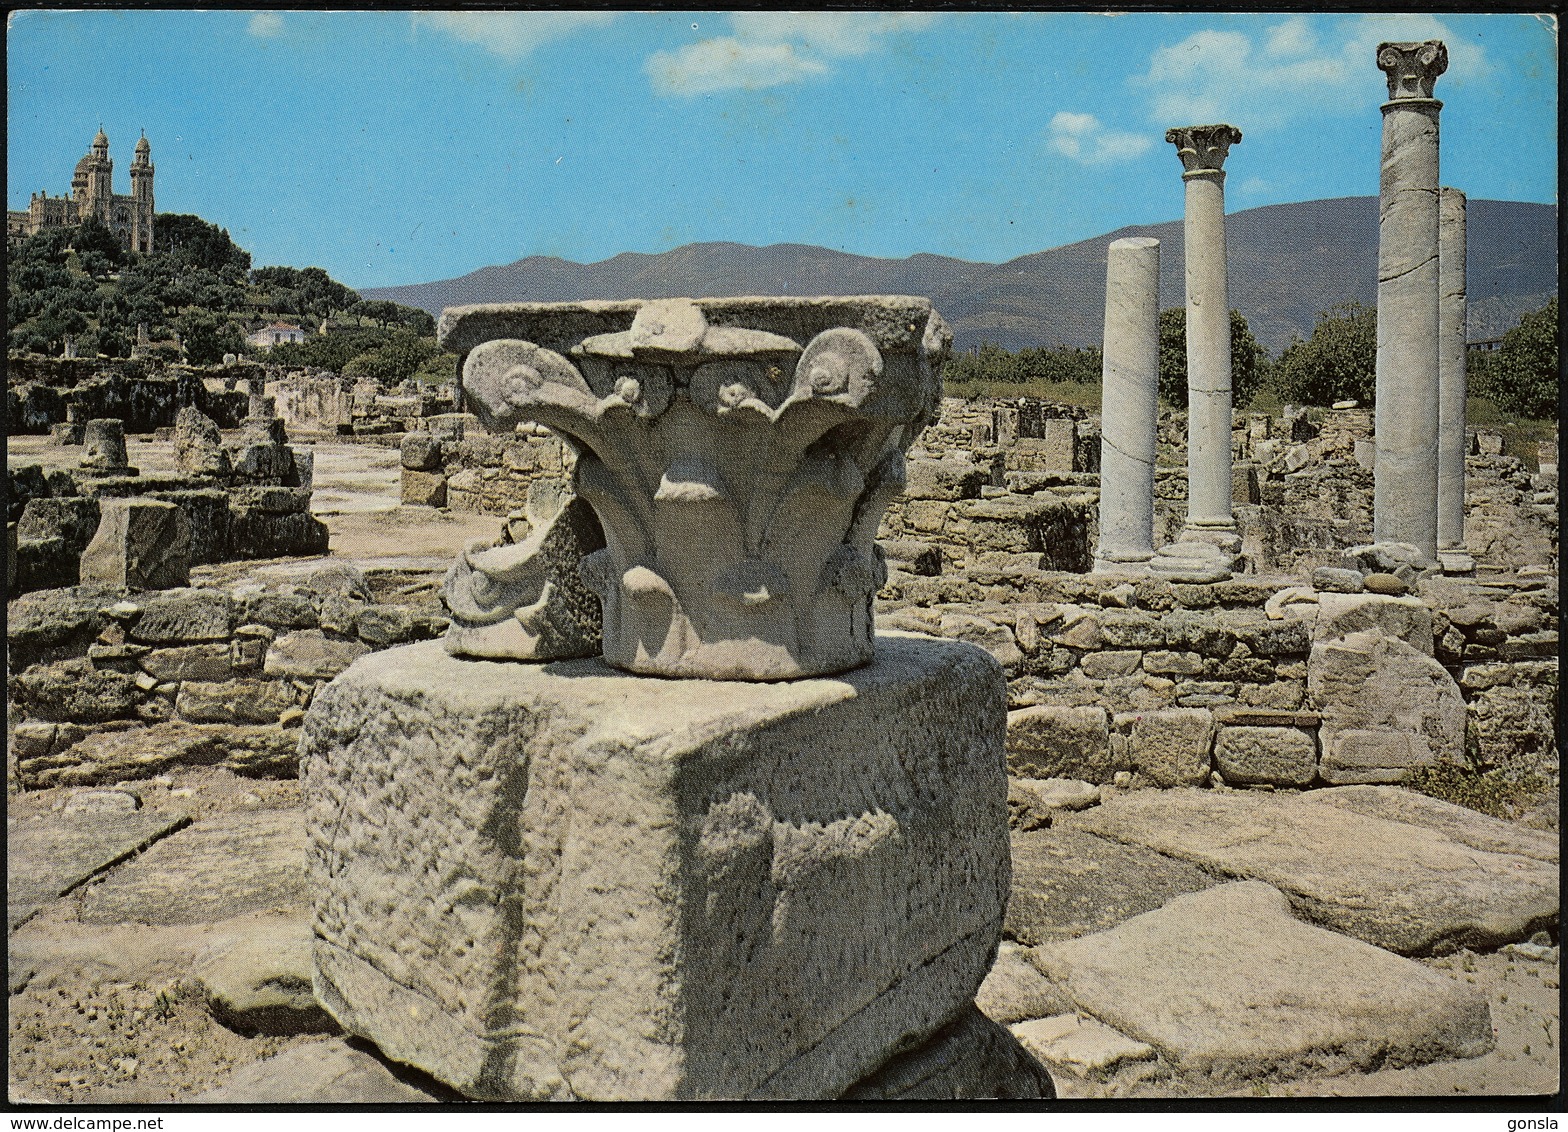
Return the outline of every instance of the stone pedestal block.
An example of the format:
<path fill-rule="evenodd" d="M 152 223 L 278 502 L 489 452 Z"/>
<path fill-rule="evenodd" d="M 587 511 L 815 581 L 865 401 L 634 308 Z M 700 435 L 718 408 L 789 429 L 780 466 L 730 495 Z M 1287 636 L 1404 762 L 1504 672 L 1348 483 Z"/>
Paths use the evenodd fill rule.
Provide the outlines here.
<path fill-rule="evenodd" d="M 968 1009 L 997 949 L 1009 879 L 1003 751 L 1006 688 L 999 668 L 983 651 L 961 643 L 883 633 L 872 664 L 840 676 L 771 684 L 665 680 L 625 674 L 594 658 L 539 665 L 456 659 L 434 641 L 365 656 L 316 697 L 302 739 L 313 892 L 317 997 L 347 1029 L 477 1098 L 629 1100 L 834 1098 Z"/>
<path fill-rule="evenodd" d="M 102 499 L 98 528 L 80 559 L 80 578 L 84 584 L 101 584 L 136 590 L 169 589 L 188 585 L 191 541 L 189 525 L 182 510 L 173 503 L 143 498 Z"/>

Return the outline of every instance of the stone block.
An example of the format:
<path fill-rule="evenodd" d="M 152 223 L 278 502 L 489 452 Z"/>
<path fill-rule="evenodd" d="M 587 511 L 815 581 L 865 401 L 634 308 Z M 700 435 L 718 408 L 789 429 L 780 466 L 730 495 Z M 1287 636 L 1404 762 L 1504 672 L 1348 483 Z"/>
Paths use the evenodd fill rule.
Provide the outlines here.
<path fill-rule="evenodd" d="M 1091 679 L 1111 679 L 1129 675 L 1138 669 L 1143 657 L 1141 652 L 1134 650 L 1118 650 L 1089 653 L 1081 659 L 1080 668 L 1084 675 Z"/>
<path fill-rule="evenodd" d="M 175 682 L 187 680 L 208 681 L 227 680 L 231 675 L 230 646 L 222 641 L 150 650 L 140 661 L 141 669 L 160 682 Z"/>
<path fill-rule="evenodd" d="M 921 1046 L 898 1055 L 845 1093 L 842 1100 L 854 1102 L 883 1101 L 914 1102 L 969 1100 L 1049 1100 L 1055 1097 L 1054 1085 L 1046 1068 L 1031 1056 L 1007 1029 L 971 1007 Z"/>
<path fill-rule="evenodd" d="M 1399 639 L 1371 629 L 1314 645 L 1308 661 L 1308 692 L 1322 716 L 1320 735 L 1323 753 L 1320 772 L 1325 781 L 1334 784 L 1399 782 L 1408 768 L 1438 761 L 1459 761 L 1463 757 L 1466 711 L 1457 683 L 1441 664 Z"/>
<path fill-rule="evenodd" d="M 368 646 L 357 640 L 339 640 L 326 637 L 320 630 L 305 630 L 283 635 L 272 642 L 265 652 L 264 672 L 269 677 L 313 680 L 330 679 L 338 675 L 357 659 L 371 651 Z"/>
<path fill-rule="evenodd" d="M 284 712 L 297 706 L 297 698 L 292 687 L 283 681 L 240 678 L 220 682 L 187 681 L 182 684 L 176 702 L 176 711 L 181 719 L 195 723 L 275 723 Z"/>
<path fill-rule="evenodd" d="M 1007 716 L 1007 773 L 1020 778 L 1076 778 L 1096 784 L 1109 782 L 1117 769 L 1111 756 L 1107 713 L 1099 706 L 1072 707 L 1057 705 L 1039 705 L 1010 711 Z"/>
<path fill-rule="evenodd" d="M 1313 640 L 1321 641 L 1373 629 L 1402 640 L 1430 657 L 1434 649 L 1431 609 L 1418 598 L 1364 593 L 1356 594 L 1324 593 L 1319 595 L 1318 612 L 1313 631 Z"/>
<path fill-rule="evenodd" d="M 182 510 L 172 503 L 138 498 L 101 500 L 101 516 L 97 530 L 81 556 L 80 575 L 83 584 L 101 584 L 136 590 L 169 589 L 188 585 L 191 560 L 191 539 L 189 525 Z"/>
<path fill-rule="evenodd" d="M 1128 749 L 1130 759 L 1134 767 L 1159 786 L 1199 785 L 1207 781 L 1215 727 L 1212 713 L 1204 708 L 1191 707 L 1160 710 L 1140 714 L 1133 723 Z"/>
<path fill-rule="evenodd" d="M 442 462 L 442 440 L 440 436 L 423 433 L 408 433 L 400 444 L 400 457 L 401 467 L 406 470 L 428 472 L 438 470 Z"/>
<path fill-rule="evenodd" d="M 311 493 L 309 490 L 289 487 L 260 485 L 239 485 L 230 489 L 231 505 L 237 508 L 249 508 L 255 511 L 270 514 L 291 514 L 309 511 Z"/>
<path fill-rule="evenodd" d="M 1201 674 L 1203 670 L 1203 658 L 1196 653 L 1156 650 L 1145 653 L 1143 659 L 1143 670 L 1149 674 L 1188 676 Z"/>
<path fill-rule="evenodd" d="M 944 458 L 940 460 L 910 459 L 907 468 L 907 480 L 903 495 L 908 500 L 933 500 L 954 501 L 980 498 L 982 487 L 990 481 L 988 471 L 967 459 Z"/>
<path fill-rule="evenodd" d="M 440 471 L 422 471 L 403 467 L 400 479 L 400 501 L 403 506 L 445 507 L 447 500 L 447 482 L 445 474 Z"/>
<path fill-rule="evenodd" d="M 178 589 L 138 599 L 142 610 L 130 631 L 131 637 L 140 643 L 155 644 L 175 644 L 189 642 L 225 640 L 229 637 L 233 614 L 232 605 L 227 594 L 220 591 L 196 589 Z"/>
<path fill-rule="evenodd" d="M 1235 785 L 1267 784 L 1286 787 L 1301 788 L 1311 785 L 1316 773 L 1316 738 L 1310 733 L 1296 728 L 1232 726 L 1221 728 L 1216 738 L 1214 754 L 1215 764 L 1227 783 Z"/>
<path fill-rule="evenodd" d="M 386 1053 L 478 1097 L 613 1100 L 832 1098 L 967 1010 L 998 946 L 1009 872 L 1002 751 L 1005 686 L 994 660 L 965 643 L 880 634 L 875 663 L 831 678 L 762 683 L 659 680 L 622 674 L 595 658 L 534 665 L 454 659 L 435 641 L 366 656 L 316 697 L 302 737 L 315 907 L 317 997 L 347 1029 L 371 1039 Z"/>
<path fill-rule="evenodd" d="M 275 629 L 311 629 L 317 627 L 318 617 L 315 606 L 308 597 L 296 594 L 262 593 L 246 596 L 242 621 Z"/>
<path fill-rule="evenodd" d="M 28 499 L 16 524 L 16 538 L 26 540 L 60 537 L 74 554 L 80 555 L 91 542 L 100 522 L 100 501 L 94 498 L 83 496 L 39 497 Z"/>
<path fill-rule="evenodd" d="M 1363 576 L 1359 571 L 1329 566 L 1319 566 L 1314 569 L 1311 576 L 1311 581 L 1314 588 L 1322 592 L 1345 593 L 1350 594 L 1363 592 L 1364 587 Z"/>

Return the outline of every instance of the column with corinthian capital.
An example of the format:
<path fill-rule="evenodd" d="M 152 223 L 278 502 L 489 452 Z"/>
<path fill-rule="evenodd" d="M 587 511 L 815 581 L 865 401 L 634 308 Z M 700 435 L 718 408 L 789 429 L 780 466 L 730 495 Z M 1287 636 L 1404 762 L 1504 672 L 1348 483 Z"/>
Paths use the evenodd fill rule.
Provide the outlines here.
<path fill-rule="evenodd" d="M 1390 100 L 1383 104 L 1378 264 L 1374 508 L 1374 541 L 1413 544 L 1428 560 L 1436 560 L 1438 537 L 1440 383 L 1439 376 L 1439 114 L 1442 104 L 1432 96 L 1435 82 L 1448 66 L 1445 44 L 1433 40 L 1417 43 L 1382 43 L 1377 50 L 1377 66 L 1386 73 Z"/>
<path fill-rule="evenodd" d="M 1185 200 L 1184 221 L 1188 403 L 1188 513 L 1183 533 L 1175 546 L 1162 548 L 1153 568 L 1185 574 L 1224 574 L 1233 568 L 1240 545 L 1232 512 L 1232 404 L 1230 334 L 1224 200 L 1224 162 L 1231 146 L 1241 141 L 1241 131 L 1226 123 L 1170 129 L 1165 139 L 1175 145 L 1184 170 Z"/>

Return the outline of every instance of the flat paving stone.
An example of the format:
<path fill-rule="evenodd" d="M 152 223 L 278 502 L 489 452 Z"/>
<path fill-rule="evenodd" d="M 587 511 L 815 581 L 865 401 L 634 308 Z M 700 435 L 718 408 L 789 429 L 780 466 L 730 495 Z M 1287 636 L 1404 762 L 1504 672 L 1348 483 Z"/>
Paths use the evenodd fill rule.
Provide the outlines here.
<path fill-rule="evenodd" d="M 1108 931 L 1032 949 L 1030 961 L 1062 987 L 1078 1009 L 1130 1037 L 1154 1046 L 1173 1066 L 1219 1078 L 1289 1076 L 1394 1067 L 1484 1055 L 1494 1044 L 1486 996 L 1414 961 L 1294 919 L 1285 895 L 1258 881 L 1242 881 L 1175 898 L 1163 908 L 1133 918 Z"/>
<path fill-rule="evenodd" d="M 167 811 L 84 810 L 75 812 L 49 813 L 7 820 L 8 858 L 8 929 L 15 930 L 46 904 L 76 888 L 87 880 L 184 826 L 191 819 L 185 812 Z"/>
<path fill-rule="evenodd" d="M 134 923 L 170 925 L 215 921 L 273 908 L 301 908 L 309 902 L 305 878 L 306 842 L 302 810 L 292 808 L 222 813 L 203 820 L 156 845 L 85 893 L 80 919 L 89 923 Z"/>
<path fill-rule="evenodd" d="M 1556 834 L 1527 828 L 1460 806 L 1396 786 L 1355 785 L 1309 791 L 1300 796 L 1303 801 L 1331 805 L 1376 818 L 1421 826 L 1478 849 L 1493 853 L 1514 854 L 1554 863 L 1559 861 L 1559 843 Z"/>
<path fill-rule="evenodd" d="M 1109 928 L 1133 916 L 1155 909 L 1174 896 L 1210 887 L 1223 881 L 1190 863 L 1147 848 L 1130 845 L 1082 831 L 1057 827 L 1012 834 L 1011 845 L 1013 872 L 1003 934 L 1027 945 L 1082 936 Z"/>
<path fill-rule="evenodd" d="M 296 1045 L 270 1058 L 241 1067 L 223 1084 L 188 1099 L 191 1104 L 252 1104 L 285 1103 L 343 1104 L 431 1103 L 464 1099 L 415 1071 L 391 1065 L 369 1051 L 365 1043 L 340 1039 Z"/>
<path fill-rule="evenodd" d="M 1521 854 L 1486 851 L 1430 827 L 1372 816 L 1337 805 L 1315 803 L 1304 796 L 1181 789 L 1133 792 L 1110 799 L 1097 808 L 1060 819 L 1065 825 L 1164 853 L 1228 876 L 1263 880 L 1285 893 L 1303 918 L 1400 954 L 1420 955 L 1462 947 L 1487 948 L 1523 939 L 1555 922 L 1560 901 L 1557 865 Z"/>

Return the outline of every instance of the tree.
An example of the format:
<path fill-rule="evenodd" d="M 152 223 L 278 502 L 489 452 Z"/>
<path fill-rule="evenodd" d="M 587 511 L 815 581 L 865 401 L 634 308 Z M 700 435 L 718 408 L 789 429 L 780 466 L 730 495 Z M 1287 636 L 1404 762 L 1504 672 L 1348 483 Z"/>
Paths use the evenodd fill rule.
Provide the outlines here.
<path fill-rule="evenodd" d="M 1308 404 L 1327 405 L 1347 398 L 1370 404 L 1375 396 L 1377 325 L 1376 309 L 1353 301 L 1336 305 L 1318 316 L 1311 337 L 1305 340 L 1296 337 L 1285 350 L 1276 366 L 1276 386 L 1282 399 Z"/>
<path fill-rule="evenodd" d="M 185 214 L 160 214 L 155 219 L 155 246 L 176 263 L 209 270 L 229 278 L 237 274 L 243 276 L 250 269 L 251 255 L 234 244 L 227 231 L 196 216 Z"/>
<path fill-rule="evenodd" d="M 125 252 L 118 239 L 107 227 L 94 217 L 89 217 L 70 233 L 70 244 L 79 254 L 96 253 L 111 265 L 118 265 L 124 262 Z"/>
<path fill-rule="evenodd" d="M 176 324 L 189 362 L 194 365 L 210 365 L 220 363 L 226 353 L 240 354 L 244 348 L 244 342 L 239 330 L 233 323 L 205 311 L 192 311 L 180 317 Z"/>
<path fill-rule="evenodd" d="M 435 356 L 440 351 L 433 338 L 422 338 L 411 330 L 400 329 L 376 349 L 353 358 L 341 369 L 344 376 L 367 377 L 386 385 L 396 384 L 413 376 L 423 364 Z"/>
<path fill-rule="evenodd" d="M 1186 408 L 1188 404 L 1186 333 L 1186 310 L 1182 307 L 1164 309 L 1159 314 L 1159 361 L 1158 392 L 1160 397 L 1173 407 Z M 1261 387 L 1269 369 L 1269 356 L 1252 334 L 1245 318 L 1237 309 L 1229 311 L 1232 403 L 1237 407 L 1245 407 Z"/>
<path fill-rule="evenodd" d="M 1490 355 L 1484 355 L 1468 376 L 1471 394 L 1489 399 L 1506 412 L 1530 419 L 1549 419 L 1557 415 L 1558 395 L 1558 300 L 1554 295 L 1541 309 L 1525 314 L 1517 325 L 1505 334 L 1500 349 Z"/>

